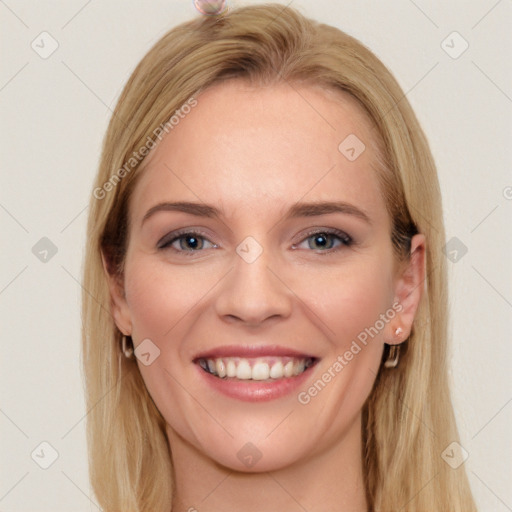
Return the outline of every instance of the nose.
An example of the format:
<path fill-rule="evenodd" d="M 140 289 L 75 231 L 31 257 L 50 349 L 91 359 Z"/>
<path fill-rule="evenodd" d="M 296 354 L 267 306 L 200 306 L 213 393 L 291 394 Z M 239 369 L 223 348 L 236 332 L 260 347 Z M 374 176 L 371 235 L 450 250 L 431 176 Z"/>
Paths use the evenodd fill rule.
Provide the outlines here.
<path fill-rule="evenodd" d="M 219 294 L 216 300 L 216 313 L 226 322 L 239 322 L 251 327 L 258 326 L 271 319 L 286 318 L 291 314 L 293 302 L 293 293 L 286 284 L 287 280 L 282 270 L 270 256 L 269 251 L 263 250 L 262 254 L 254 261 L 246 260 L 235 252 L 233 260 L 233 267 L 223 280 Z"/>

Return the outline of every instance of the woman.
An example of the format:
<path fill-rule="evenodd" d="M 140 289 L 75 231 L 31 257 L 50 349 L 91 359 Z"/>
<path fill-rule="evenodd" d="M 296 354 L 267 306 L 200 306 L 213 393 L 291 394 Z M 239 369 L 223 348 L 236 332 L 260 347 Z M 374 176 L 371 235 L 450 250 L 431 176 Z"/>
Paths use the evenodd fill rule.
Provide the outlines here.
<path fill-rule="evenodd" d="M 83 300 L 84 315 L 83 352 L 86 378 L 91 481 L 100 505 L 107 511 L 255 510 L 362 511 L 475 511 L 463 464 L 447 464 L 442 454 L 459 446 L 447 382 L 446 353 L 447 302 L 441 200 L 435 168 L 428 145 L 406 98 L 389 71 L 367 48 L 339 30 L 305 18 L 295 10 L 278 5 L 246 7 L 185 23 L 168 32 L 140 62 L 122 93 L 107 132 L 90 208 Z"/>

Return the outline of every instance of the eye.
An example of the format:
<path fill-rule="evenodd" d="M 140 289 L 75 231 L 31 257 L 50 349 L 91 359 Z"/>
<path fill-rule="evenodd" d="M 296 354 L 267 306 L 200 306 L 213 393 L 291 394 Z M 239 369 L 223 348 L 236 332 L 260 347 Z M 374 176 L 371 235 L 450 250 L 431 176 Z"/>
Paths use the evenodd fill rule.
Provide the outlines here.
<path fill-rule="evenodd" d="M 210 241 L 202 234 L 196 231 L 186 230 L 171 233 L 167 235 L 158 242 L 157 247 L 159 250 L 170 249 L 178 253 L 182 253 L 187 256 L 191 255 L 196 252 L 200 252 L 205 249 L 212 248 L 217 248 L 218 246 Z M 335 229 L 324 229 L 313 231 L 307 234 L 306 238 L 299 244 L 294 244 L 292 248 L 305 248 L 300 246 L 307 242 L 307 249 L 316 250 L 325 253 L 331 253 L 340 249 L 340 247 L 353 245 L 353 241 L 351 237 L 343 231 Z"/>
<path fill-rule="evenodd" d="M 318 230 L 308 233 L 307 237 L 299 244 L 294 244 L 293 248 L 302 248 L 299 246 L 306 242 L 309 249 L 317 250 L 328 253 L 333 252 L 344 246 L 348 246 L 352 245 L 353 241 L 351 237 L 343 231 L 335 229 L 321 229 L 323 230 Z"/>
<path fill-rule="evenodd" d="M 218 246 L 208 240 L 198 232 L 192 231 L 183 231 L 179 232 L 174 232 L 167 235 L 157 243 L 158 249 L 167 249 L 169 248 L 177 252 L 181 252 L 189 255 L 194 252 L 199 252 L 204 249 L 210 247 L 205 247 L 205 244 L 210 244 L 214 248 Z"/>

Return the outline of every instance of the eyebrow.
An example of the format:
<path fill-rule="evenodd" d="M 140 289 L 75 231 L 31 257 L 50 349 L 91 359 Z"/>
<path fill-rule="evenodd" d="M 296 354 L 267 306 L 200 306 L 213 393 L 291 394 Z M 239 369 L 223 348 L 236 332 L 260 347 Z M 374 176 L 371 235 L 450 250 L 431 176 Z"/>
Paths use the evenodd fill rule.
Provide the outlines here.
<path fill-rule="evenodd" d="M 339 213 L 351 215 L 371 224 L 368 214 L 350 203 L 334 201 L 325 201 L 323 202 L 299 202 L 292 205 L 286 213 L 283 220 L 299 217 L 308 217 L 317 216 L 334 213 Z M 142 224 L 152 216 L 158 212 L 165 211 L 177 211 L 201 217 L 214 218 L 220 218 L 223 212 L 210 204 L 181 201 L 179 202 L 163 202 L 154 206 L 147 211 L 142 220 Z"/>

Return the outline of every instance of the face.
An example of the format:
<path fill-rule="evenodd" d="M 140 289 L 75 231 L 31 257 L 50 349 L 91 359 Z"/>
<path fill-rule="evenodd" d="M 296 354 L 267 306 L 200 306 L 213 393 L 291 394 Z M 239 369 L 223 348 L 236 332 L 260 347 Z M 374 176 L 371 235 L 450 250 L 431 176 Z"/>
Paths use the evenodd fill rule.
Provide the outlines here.
<path fill-rule="evenodd" d="M 406 288 L 415 280 L 398 270 L 390 241 L 391 224 L 373 165 L 375 157 L 369 122 L 356 102 L 342 93 L 309 86 L 255 88 L 236 80 L 209 88 L 197 98 L 198 103 L 151 152 L 129 203 L 129 237 L 121 293 L 111 284 L 116 322 L 121 331 L 132 336 L 138 355 L 137 363 L 148 390 L 167 423 L 170 442 L 184 442 L 201 454 L 228 467 L 244 471 L 266 471 L 312 459 L 329 449 L 337 449 L 357 427 L 361 411 L 379 369 L 384 343 L 399 342 L 407 337 L 418 296 Z M 395 340 L 392 333 L 398 324 L 404 330 L 401 340 Z"/>

